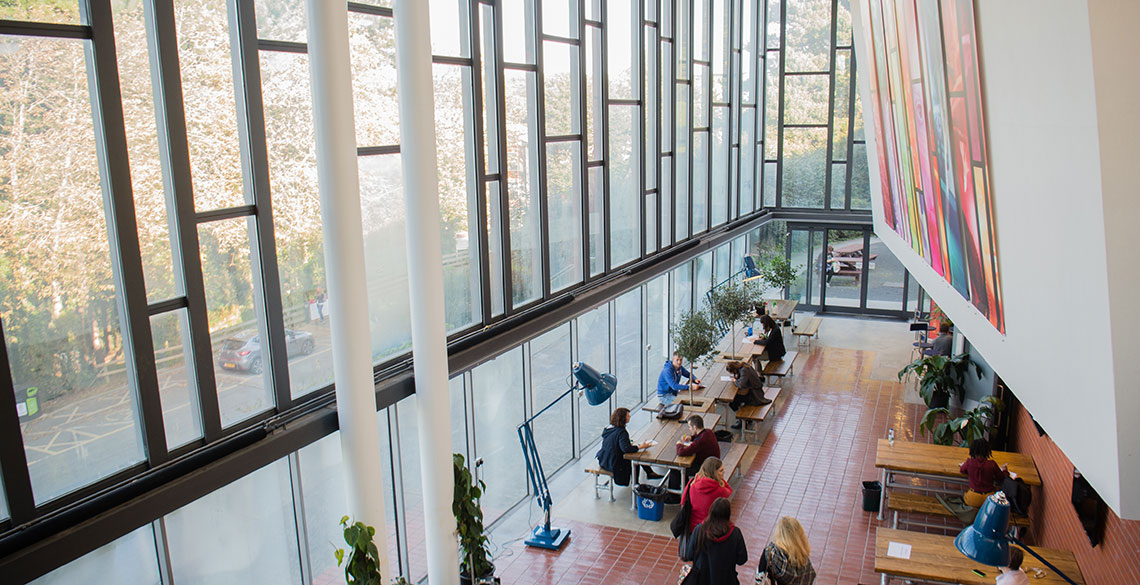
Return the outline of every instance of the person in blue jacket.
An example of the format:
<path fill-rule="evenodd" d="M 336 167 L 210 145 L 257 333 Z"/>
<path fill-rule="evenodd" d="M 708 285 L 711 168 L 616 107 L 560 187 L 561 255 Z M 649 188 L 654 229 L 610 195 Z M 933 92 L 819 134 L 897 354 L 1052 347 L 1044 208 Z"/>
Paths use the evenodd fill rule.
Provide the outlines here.
<path fill-rule="evenodd" d="M 695 390 L 699 389 L 701 380 L 693 378 L 690 372 L 685 369 L 682 364 L 682 357 L 674 352 L 671 360 L 665 363 L 658 380 L 657 389 L 658 399 L 662 405 L 668 406 L 674 403 L 679 392 L 690 389 Z M 681 379 L 689 379 L 689 384 L 682 384 Z"/>

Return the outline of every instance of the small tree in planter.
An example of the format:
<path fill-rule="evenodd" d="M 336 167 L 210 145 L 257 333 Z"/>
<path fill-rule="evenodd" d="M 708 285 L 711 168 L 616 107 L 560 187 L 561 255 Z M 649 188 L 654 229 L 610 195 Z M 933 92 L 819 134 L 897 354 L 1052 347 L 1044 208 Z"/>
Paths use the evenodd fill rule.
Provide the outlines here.
<path fill-rule="evenodd" d="M 374 528 L 361 522 L 349 524 L 350 516 L 343 516 L 340 522 L 346 544 L 349 546 L 346 559 L 346 549 L 334 549 L 338 567 L 343 565 L 345 569 L 345 580 L 348 585 L 383 585 L 382 576 L 379 569 L 380 561 L 378 550 L 373 541 L 376 532 Z M 409 585 L 408 581 L 402 576 L 398 576 L 391 581 L 391 585 Z"/>
<path fill-rule="evenodd" d="M 489 559 L 489 542 L 484 530 L 483 515 L 479 502 L 485 487 L 483 480 L 475 480 L 465 463 L 463 455 L 456 452 L 453 456 L 454 485 L 453 500 L 453 513 L 456 519 L 460 553 L 460 582 L 470 585 L 499 582 L 493 575 L 494 566 Z"/>
<path fill-rule="evenodd" d="M 735 332 L 737 322 L 746 319 L 752 312 L 757 294 L 755 291 L 756 287 L 750 283 L 729 281 L 709 291 L 708 298 L 711 312 L 714 319 L 720 327 L 731 331 L 731 341 L 732 359 L 739 359 L 735 354 L 736 342 Z"/>
<path fill-rule="evenodd" d="M 933 443 L 941 445 L 953 445 L 955 435 L 961 436 L 961 441 L 957 444 L 962 447 L 968 447 L 974 440 L 985 437 L 993 420 L 995 415 L 1004 409 L 1004 405 L 1000 399 L 995 396 L 986 396 L 975 409 L 965 412 L 961 416 L 952 419 L 948 408 L 931 408 L 925 414 L 920 424 L 920 432 L 925 436 L 927 432 L 931 432 Z"/>
<path fill-rule="evenodd" d="M 691 312 L 683 313 L 671 331 L 676 353 L 685 361 L 689 363 L 689 371 L 695 376 L 694 370 L 697 363 L 703 366 L 709 364 L 716 351 L 716 344 L 719 340 L 721 334 L 705 311 L 698 310 Z M 690 403 L 693 403 L 692 390 L 690 386 Z"/>
<path fill-rule="evenodd" d="M 965 388 L 965 376 L 972 367 L 979 380 L 983 377 L 981 369 L 964 353 L 953 357 L 939 356 L 924 356 L 907 365 L 897 373 L 900 382 L 906 374 L 913 372 L 919 377 L 920 383 L 919 391 L 928 408 L 947 408 L 952 393 L 961 401 Z"/>

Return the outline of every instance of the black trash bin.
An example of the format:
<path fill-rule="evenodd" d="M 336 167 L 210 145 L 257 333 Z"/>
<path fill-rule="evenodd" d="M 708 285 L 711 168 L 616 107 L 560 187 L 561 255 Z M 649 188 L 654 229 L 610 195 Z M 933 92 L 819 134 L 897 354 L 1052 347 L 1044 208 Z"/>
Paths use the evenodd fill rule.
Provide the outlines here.
<path fill-rule="evenodd" d="M 882 484 L 877 481 L 862 481 L 863 505 L 863 510 L 869 512 L 878 512 L 880 508 L 880 500 L 882 492 Z"/>
<path fill-rule="evenodd" d="M 667 492 L 666 488 L 663 486 L 648 484 L 637 484 L 633 489 L 636 499 L 639 518 L 644 520 L 659 521 L 663 518 L 664 509 Z"/>

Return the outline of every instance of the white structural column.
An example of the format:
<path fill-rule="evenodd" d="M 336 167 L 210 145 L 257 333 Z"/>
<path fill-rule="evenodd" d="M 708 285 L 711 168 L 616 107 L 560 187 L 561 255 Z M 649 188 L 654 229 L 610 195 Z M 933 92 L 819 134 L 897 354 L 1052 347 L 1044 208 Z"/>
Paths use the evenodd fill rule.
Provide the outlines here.
<path fill-rule="evenodd" d="M 308 38 L 323 235 L 331 326 L 333 365 L 341 443 L 347 471 L 348 513 L 353 519 L 377 528 L 374 541 L 380 554 L 380 570 L 386 582 L 391 576 L 387 556 L 383 479 L 373 376 L 369 322 L 358 315 L 368 307 L 365 274 L 364 247 L 353 109 L 346 1 L 307 0 Z"/>
<path fill-rule="evenodd" d="M 455 519 L 452 512 L 453 478 L 451 448 L 444 292 L 440 230 L 433 89 L 428 2 L 424 0 L 397 0 L 394 11 L 397 52 L 397 73 L 404 191 L 414 373 L 418 410 L 418 434 L 421 460 L 428 572 L 429 582 L 435 585 L 458 585 L 459 566 Z"/>

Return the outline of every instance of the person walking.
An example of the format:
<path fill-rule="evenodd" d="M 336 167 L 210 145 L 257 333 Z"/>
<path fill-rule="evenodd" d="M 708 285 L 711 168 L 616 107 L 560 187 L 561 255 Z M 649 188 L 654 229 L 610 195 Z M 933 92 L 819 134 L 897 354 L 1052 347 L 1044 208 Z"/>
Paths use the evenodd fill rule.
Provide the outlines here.
<path fill-rule="evenodd" d="M 727 498 L 721 497 L 714 501 L 704 522 L 697 526 L 689 540 L 686 554 L 682 556 L 682 560 L 691 560 L 693 564 L 689 574 L 681 585 L 740 585 L 736 567 L 745 564 L 748 559 L 747 547 L 742 533 L 731 521 L 731 504 Z"/>
<path fill-rule="evenodd" d="M 773 585 L 812 585 L 816 577 L 816 573 L 810 561 L 810 546 L 801 524 L 794 518 L 785 516 L 779 520 L 771 540 L 762 553 L 756 574 L 765 573 Z"/>

